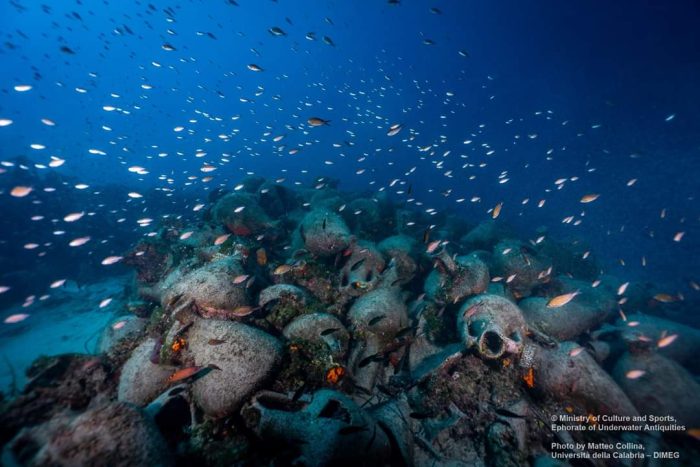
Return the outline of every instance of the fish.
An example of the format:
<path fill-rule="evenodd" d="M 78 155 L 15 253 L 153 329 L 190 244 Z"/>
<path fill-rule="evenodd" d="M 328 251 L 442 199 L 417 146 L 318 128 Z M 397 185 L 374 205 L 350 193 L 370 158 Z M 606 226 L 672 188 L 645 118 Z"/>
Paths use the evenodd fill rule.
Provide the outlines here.
<path fill-rule="evenodd" d="M 678 334 L 672 334 L 661 338 L 657 343 L 657 348 L 662 348 L 666 347 L 670 345 L 678 338 Z"/>
<path fill-rule="evenodd" d="M 493 208 L 492 214 L 491 214 L 493 219 L 496 219 L 500 215 L 503 204 L 504 203 L 500 202 Z"/>
<path fill-rule="evenodd" d="M 260 309 L 260 307 L 255 307 L 248 305 L 243 305 L 234 309 L 232 312 L 233 315 L 238 317 L 242 317 L 247 316 Z"/>
<path fill-rule="evenodd" d="M 653 296 L 654 301 L 655 300 L 662 303 L 672 303 L 677 301 L 677 297 L 664 293 L 659 293 Z"/>
<path fill-rule="evenodd" d="M 7 324 L 15 324 L 23 321 L 29 317 L 31 315 L 24 313 L 16 313 L 18 314 L 13 314 L 5 318 L 3 322 Z"/>
<path fill-rule="evenodd" d="M 213 338 L 208 340 L 208 344 L 213 346 L 220 345 L 226 342 L 225 340 Z"/>
<path fill-rule="evenodd" d="M 274 36 L 285 36 L 287 35 L 285 31 L 280 28 L 275 26 L 268 29 L 268 32 Z"/>
<path fill-rule="evenodd" d="M 80 219 L 84 216 L 85 212 L 77 212 L 75 213 L 71 213 L 67 215 L 63 218 L 64 222 L 74 222 Z"/>
<path fill-rule="evenodd" d="M 619 286 L 618 290 L 617 291 L 617 295 L 620 296 L 624 294 L 626 290 L 629 285 L 629 282 L 626 282 Z"/>
<path fill-rule="evenodd" d="M 69 242 L 69 246 L 74 247 L 78 247 L 84 245 L 91 240 L 91 237 L 87 236 L 85 237 L 80 237 L 73 240 Z"/>
<path fill-rule="evenodd" d="M 249 277 L 250 276 L 246 274 L 243 274 L 236 276 L 232 281 L 233 284 L 237 285 L 242 283 L 246 281 Z"/>
<path fill-rule="evenodd" d="M 402 125 L 398 124 L 395 124 L 391 126 L 387 132 L 387 136 L 389 136 L 389 137 L 397 135 L 402 129 Z"/>
<path fill-rule="evenodd" d="M 264 266 L 267 264 L 268 260 L 267 253 L 265 249 L 264 248 L 260 248 L 256 250 L 256 261 L 259 266 Z"/>
<path fill-rule="evenodd" d="M 380 315 L 373 318 L 368 322 L 368 326 L 372 326 L 377 324 L 387 317 L 385 316 L 387 315 Z"/>
<path fill-rule="evenodd" d="M 404 328 L 400 330 L 399 330 L 395 336 L 395 339 L 403 339 L 401 338 L 412 336 L 414 331 L 415 331 L 415 327 L 413 326 L 408 326 Z"/>
<path fill-rule="evenodd" d="M 372 355 L 371 355 L 361 360 L 358 364 L 358 368 L 363 368 L 370 364 L 370 363 L 382 361 L 384 357 L 381 353 L 377 353 Z"/>
<path fill-rule="evenodd" d="M 322 126 L 330 124 L 330 120 L 325 120 L 321 118 L 317 117 L 311 117 L 307 119 L 308 124 L 314 127 Z"/>
<path fill-rule="evenodd" d="M 626 378 L 633 380 L 640 378 L 646 374 L 647 373 L 643 370 L 631 370 L 625 373 Z"/>
<path fill-rule="evenodd" d="M 356 271 L 358 268 L 363 265 L 367 257 L 364 257 L 356 262 L 351 266 L 350 271 Z"/>
<path fill-rule="evenodd" d="M 325 330 L 320 333 L 321 336 L 326 336 L 341 330 L 341 328 L 330 328 Z"/>
<path fill-rule="evenodd" d="M 576 291 L 556 296 L 549 300 L 546 304 L 547 308 L 557 308 L 565 305 L 572 301 L 574 298 L 580 294 L 580 290 L 576 290 Z"/>
<path fill-rule="evenodd" d="M 193 366 L 178 370 L 171 374 L 168 379 L 168 383 L 172 383 L 192 378 L 204 376 L 204 375 L 209 373 L 212 370 L 222 370 L 218 366 L 212 364 L 205 366 Z"/>
<path fill-rule="evenodd" d="M 14 197 L 20 198 L 28 196 L 33 190 L 33 188 L 32 187 L 24 186 L 16 186 L 10 191 L 10 195 Z"/>
<path fill-rule="evenodd" d="M 484 303 L 485 302 L 481 301 L 469 307 L 464 314 L 464 317 L 467 319 L 474 315 L 478 310 L 480 310 Z"/>
<path fill-rule="evenodd" d="M 335 47 L 335 44 L 332 39 L 328 36 L 323 36 L 323 42 L 328 45 Z"/>
<path fill-rule="evenodd" d="M 231 234 L 225 234 L 217 237 L 214 242 L 214 245 L 219 246 L 217 245 L 221 245 L 227 241 Z"/>
<path fill-rule="evenodd" d="M 247 67 L 250 70 L 256 72 L 260 72 L 265 71 L 259 65 L 255 64 L 248 64 Z"/>
<path fill-rule="evenodd" d="M 103 265 L 111 265 L 116 263 L 122 260 L 124 258 L 121 256 L 109 256 L 105 258 L 101 261 L 102 266 Z"/>
<path fill-rule="evenodd" d="M 586 203 L 590 203 L 596 200 L 600 197 L 600 194 L 585 194 L 580 200 L 580 202 L 586 204 Z"/>
<path fill-rule="evenodd" d="M 292 270 L 292 266 L 288 264 L 281 264 L 274 269 L 272 273 L 274 275 L 281 275 L 289 272 Z"/>
<path fill-rule="evenodd" d="M 436 240 L 427 245 L 426 252 L 427 254 L 431 254 L 438 248 L 442 241 L 440 240 Z"/>
<path fill-rule="evenodd" d="M 338 432 L 338 434 L 343 435 L 348 435 L 364 431 L 367 431 L 367 425 L 352 425 L 341 428 Z"/>
<path fill-rule="evenodd" d="M 59 279 L 61 280 L 57 280 L 51 283 L 49 287 L 52 288 L 57 288 L 61 287 L 66 283 L 66 279 Z"/>
<path fill-rule="evenodd" d="M 575 357 L 581 353 L 584 350 L 583 347 L 576 347 L 569 352 L 569 356 L 571 357 Z"/>

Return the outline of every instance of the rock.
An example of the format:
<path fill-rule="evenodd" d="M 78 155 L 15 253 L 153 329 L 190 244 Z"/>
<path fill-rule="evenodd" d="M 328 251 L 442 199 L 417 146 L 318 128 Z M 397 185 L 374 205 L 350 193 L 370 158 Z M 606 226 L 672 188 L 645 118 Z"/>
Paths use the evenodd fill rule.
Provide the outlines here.
<path fill-rule="evenodd" d="M 414 443 L 413 434 L 415 429 L 413 420 L 410 416 L 411 410 L 405 395 L 401 396 L 373 406 L 369 412 L 371 416 L 375 419 L 391 440 L 392 451 L 395 451 L 392 457 L 401 459 L 403 465 L 409 466 L 414 465 Z"/>
<path fill-rule="evenodd" d="M 406 284 L 412 280 L 417 269 L 417 264 L 413 257 L 417 255 L 417 241 L 413 238 L 406 235 L 395 235 L 384 239 L 377 246 L 380 252 L 387 257 L 393 259 L 395 263 L 397 271 L 397 275 L 401 284 Z"/>
<path fill-rule="evenodd" d="M 588 248 L 580 243 L 572 244 L 567 244 L 555 241 L 548 237 L 540 244 L 539 255 L 550 259 L 554 271 L 561 275 L 570 275 L 576 279 L 592 282 L 597 278 L 600 273 L 600 268 L 593 254 L 584 255 Z"/>
<path fill-rule="evenodd" d="M 128 340 L 132 341 L 138 339 L 148 323 L 148 320 L 131 315 L 121 316 L 113 320 L 103 331 L 99 339 L 97 347 L 98 353 L 110 353 L 118 348 L 119 344 Z"/>
<path fill-rule="evenodd" d="M 279 218 L 283 216 L 294 209 L 298 203 L 297 195 L 294 191 L 287 188 L 280 184 L 270 181 L 266 181 L 257 190 L 259 202 L 260 206 L 264 209 L 266 213 L 274 218 Z"/>
<path fill-rule="evenodd" d="M 488 266 L 475 255 L 460 256 L 454 259 L 444 249 L 435 259 L 437 267 L 431 271 L 424 284 L 424 289 L 428 298 L 442 302 L 452 304 L 456 303 L 469 296 L 482 293 L 487 289 L 490 279 Z"/>
<path fill-rule="evenodd" d="M 347 351 L 350 335 L 340 320 L 334 316 L 327 313 L 317 312 L 300 316 L 296 318 L 284 328 L 283 335 L 290 340 L 302 340 L 314 343 L 325 343 L 333 356 L 340 359 L 344 356 Z"/>
<path fill-rule="evenodd" d="M 273 226 L 273 223 L 251 194 L 235 192 L 226 195 L 219 199 L 212 210 L 212 215 L 214 220 L 224 225 L 232 233 L 239 236 L 245 236 L 256 235 L 262 233 L 267 229 Z M 240 206 L 245 209 L 239 210 Z"/>
<path fill-rule="evenodd" d="M 463 342 L 467 348 L 476 347 L 477 352 L 485 359 L 497 359 L 507 354 L 519 356 L 523 349 L 526 332 L 525 321 L 518 306 L 505 298 L 497 295 L 482 294 L 467 300 L 458 312 L 457 324 Z"/>
<path fill-rule="evenodd" d="M 192 392 L 195 403 L 210 417 L 223 417 L 234 413 L 250 395 L 260 388 L 263 383 L 271 377 L 282 356 L 282 344 L 274 337 L 256 328 L 238 322 L 217 320 L 196 319 L 188 334 L 188 351 L 197 366 L 215 365 L 222 370 L 214 370 L 192 384 Z M 210 339 L 224 342 L 217 345 L 209 344 Z"/>
<path fill-rule="evenodd" d="M 530 297 L 518 302 L 529 326 L 559 340 L 568 340 L 573 339 L 585 332 L 596 328 L 606 319 L 616 304 L 615 298 L 602 288 L 593 288 L 587 283 L 576 281 L 567 284 L 563 287 L 556 290 L 556 295 L 572 292 L 576 290 L 580 292 L 574 299 L 565 305 L 555 308 L 548 308 L 547 304 L 550 298 L 542 297 Z"/>
<path fill-rule="evenodd" d="M 581 351 L 572 357 L 571 351 L 581 346 L 574 342 L 563 342 L 556 348 L 550 349 L 534 347 L 532 357 L 532 365 L 534 369 L 535 385 L 558 401 L 569 403 L 578 403 L 583 405 L 589 413 L 628 416 L 634 416 L 639 415 L 633 404 L 622 390 L 615 382 L 596 362 L 586 351 Z"/>
<path fill-rule="evenodd" d="M 249 305 L 249 300 L 245 286 L 234 284 L 232 278 L 245 273 L 239 261 L 233 257 L 224 257 L 208 263 L 198 268 L 183 274 L 176 271 L 167 278 L 162 299 L 162 307 L 168 311 L 174 311 L 186 307 L 193 307 L 200 316 L 207 318 L 232 318 L 236 316 L 234 312 L 238 307 Z"/>
<path fill-rule="evenodd" d="M 543 274 L 551 265 L 547 258 L 540 258 L 534 250 L 524 243 L 516 240 L 502 240 L 493 249 L 494 269 L 491 273 L 505 278 L 506 286 L 517 299 L 529 296 L 534 288 L 549 281 L 549 276 Z"/>
<path fill-rule="evenodd" d="M 132 403 L 139 406 L 144 406 L 157 397 L 166 387 L 169 376 L 175 371 L 174 367 L 155 364 L 150 360 L 157 343 L 156 339 L 150 338 L 140 344 L 133 352 L 122 368 L 118 388 L 118 400 Z"/>
<path fill-rule="evenodd" d="M 17 434 L 22 427 L 37 425 L 66 410 L 79 411 L 114 399 L 115 383 L 112 375 L 113 369 L 105 357 L 80 354 L 62 354 L 48 357 L 43 356 L 36 359 L 26 371 L 28 381 L 20 395 L 10 401 L 5 401 L 0 412 L 0 445 L 4 444 Z"/>
<path fill-rule="evenodd" d="M 677 336 L 671 345 L 658 349 L 660 354 L 685 366 L 696 374 L 700 374 L 700 337 L 700 330 L 686 325 L 654 316 L 638 313 L 627 315 L 627 321 L 618 320 L 616 324 L 621 331 L 621 336 L 624 341 L 638 345 L 644 344 L 638 340 L 641 335 L 650 339 L 649 346 L 655 346 L 663 334 Z M 636 326 L 629 326 L 629 323 L 636 323 Z"/>
<path fill-rule="evenodd" d="M 380 287 L 358 298 L 351 307 L 347 315 L 356 344 L 351 353 L 349 364 L 353 371 L 357 384 L 367 389 L 371 389 L 379 381 L 385 379 L 384 366 L 381 362 L 374 361 L 360 367 L 359 365 L 366 358 L 384 351 L 387 345 L 393 341 L 397 333 L 408 326 L 408 320 L 407 309 L 397 287 Z M 396 352 L 396 357 L 399 358 L 405 350 L 403 348 Z"/>
<path fill-rule="evenodd" d="M 380 281 L 380 277 L 386 266 L 386 264 L 381 254 L 372 242 L 359 241 L 351 246 L 351 253 L 340 272 L 340 290 L 345 294 L 352 296 L 358 296 L 368 292 L 376 287 Z"/>
<path fill-rule="evenodd" d="M 625 392 L 642 415 L 655 415 L 663 417 L 671 415 L 681 424 L 689 428 L 700 426 L 700 384 L 685 369 L 675 362 L 653 351 L 642 351 L 638 352 L 626 352 L 618 361 L 613 371 L 613 376 L 615 380 Z M 634 379 L 626 377 L 627 373 L 634 370 L 640 370 L 645 372 L 641 377 Z"/>
<path fill-rule="evenodd" d="M 388 462 L 391 451 L 391 444 L 383 429 L 371 417 L 346 395 L 337 391 L 322 389 L 314 393 L 311 402 L 300 410 L 295 411 L 278 409 L 285 403 L 277 395 L 266 393 L 259 394 L 250 406 L 244 410 L 244 415 L 247 420 L 254 420 L 250 427 L 254 432 L 264 440 L 292 443 L 299 448 L 299 456 L 290 463 L 294 465 L 319 466 L 338 465 L 383 465 Z"/>
<path fill-rule="evenodd" d="M 264 289 L 260 292 L 258 300 L 258 305 L 264 308 L 270 303 L 279 301 L 292 302 L 301 306 L 306 306 L 308 299 L 308 294 L 303 289 L 291 284 L 275 284 Z"/>
<path fill-rule="evenodd" d="M 460 239 L 460 243 L 468 250 L 490 250 L 501 240 L 507 237 L 511 236 L 511 231 L 498 221 L 492 220 L 487 220 L 479 224 Z"/>
<path fill-rule="evenodd" d="M 335 212 L 327 209 L 317 208 L 307 214 L 303 219 L 300 225 L 300 234 L 307 250 L 313 254 L 324 257 L 335 255 L 348 247 L 350 240 L 350 231 L 342 218 Z"/>
<path fill-rule="evenodd" d="M 102 465 L 125 466 L 165 466 L 173 464 L 167 446 L 153 423 L 139 410 L 128 403 L 117 402 L 95 408 L 76 416 L 68 412 L 56 417 L 47 423 L 23 430 L 8 444 L 3 455 L 3 461 L 7 465 L 15 465 L 19 464 L 32 466 L 49 465 L 76 465 L 95 466 Z"/>

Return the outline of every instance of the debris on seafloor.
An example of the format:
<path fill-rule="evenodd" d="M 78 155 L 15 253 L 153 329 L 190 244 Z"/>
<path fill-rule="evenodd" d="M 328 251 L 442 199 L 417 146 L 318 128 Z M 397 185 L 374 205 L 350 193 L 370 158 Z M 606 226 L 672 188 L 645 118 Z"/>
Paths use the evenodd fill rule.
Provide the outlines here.
<path fill-rule="evenodd" d="M 117 459 L 114 446 L 86 440 L 107 432 L 130 450 L 124 458 L 135 465 L 201 464 L 212 465 L 372 463 L 376 465 L 521 465 L 547 458 L 553 442 L 650 442 L 644 433 L 608 431 L 556 432 L 549 420 L 564 414 L 589 420 L 603 414 L 622 417 L 669 412 L 687 425 L 690 435 L 700 424 L 697 383 L 692 376 L 697 360 L 697 330 L 649 314 L 622 314 L 625 320 L 613 324 L 620 281 L 611 276 L 590 276 L 590 268 L 578 262 L 563 263 L 555 253 L 566 249 L 546 240 L 531 246 L 514 239 L 508 228 L 493 221 L 452 232 L 454 238 L 429 239 L 438 217 L 413 212 L 410 227 L 371 218 L 406 216 L 405 207 L 368 200 L 362 194 L 342 193 L 329 186 L 280 191 L 288 198 L 269 206 L 269 196 L 243 187 L 220 197 L 199 223 L 142 240 L 123 260 L 135 270 L 135 285 L 121 315 L 109 323 L 98 340 L 99 357 L 74 354 L 40 360 L 31 368 L 29 383 L 17 397 L 3 402 L 0 433 L 4 459 L 21 464 L 95 464 Z M 653 440 L 658 449 L 692 449 L 678 433 Z M 364 206 L 366 218 L 358 221 L 345 205 Z M 615 362 L 609 349 L 626 349 Z M 280 202 L 287 208 L 283 217 L 274 209 Z"/>

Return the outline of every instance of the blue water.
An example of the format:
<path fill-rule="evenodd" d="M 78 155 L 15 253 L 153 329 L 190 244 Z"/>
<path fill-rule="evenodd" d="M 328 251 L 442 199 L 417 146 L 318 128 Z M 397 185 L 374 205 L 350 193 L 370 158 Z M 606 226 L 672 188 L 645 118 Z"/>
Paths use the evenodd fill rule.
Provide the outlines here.
<path fill-rule="evenodd" d="M 12 287 L 0 297 L 3 306 L 46 293 L 49 283 L 64 276 L 79 281 L 113 273 L 98 264 L 106 255 L 119 254 L 152 229 L 139 227 L 135 220 L 165 214 L 198 217 L 191 209 L 218 185 L 230 188 L 248 173 L 306 183 L 321 174 L 340 179 L 342 190 L 387 190 L 398 201 L 409 185 L 422 208 L 450 209 L 473 225 L 491 217 L 487 211 L 502 201 L 501 219 L 518 227 L 523 238 L 537 238 L 544 227 L 553 238 L 577 238 L 587 243 L 605 270 L 627 280 L 647 280 L 697 301 L 689 281 L 698 281 L 699 240 L 697 189 L 700 154 L 700 88 L 700 6 L 694 1 L 555 2 L 401 2 L 398 6 L 378 1 L 327 2 L 255 1 L 128 2 L 55 2 L 45 9 L 35 2 L 15 0 L 0 3 L 1 117 L 14 123 L 0 128 L 0 161 L 23 160 L 27 170 L 10 167 L 0 177 L 0 285 Z M 7 192 L 22 182 L 36 189 L 28 198 L 12 198 Z M 61 217 L 76 210 L 95 213 L 71 224 L 61 222 Z M 67 241 L 88 234 L 93 240 L 81 248 L 70 248 Z M 67 161 L 59 168 L 34 168 L 33 164 L 48 164 L 51 155 Z M 311 129 L 305 121 L 312 116 L 330 120 L 330 125 Z M 601 194 L 595 202 L 581 205 L 578 199 L 589 193 Z M 404 126 L 396 137 L 385 135 L 396 122 Z M 133 165 L 146 168 L 146 176 L 127 171 Z M 284 36 L 274 36 L 267 30 L 276 26 L 286 31 Z M 218 167 L 212 174 L 199 171 L 205 163 Z M 15 92 L 14 85 L 33 85 L 29 92 Z M 22 248 L 28 241 L 41 245 L 32 251 Z M 554 181 L 574 177 L 559 190 Z M 248 64 L 259 64 L 263 72 L 248 71 Z M 56 184 L 56 192 L 42 193 L 42 188 Z M 55 127 L 42 124 L 42 117 L 55 121 Z M 569 215 L 582 222 L 562 224 Z M 36 143 L 47 146 L 42 151 L 29 148 Z M 77 182 L 91 187 L 76 191 Z M 134 190 L 144 198 L 127 197 Z"/>

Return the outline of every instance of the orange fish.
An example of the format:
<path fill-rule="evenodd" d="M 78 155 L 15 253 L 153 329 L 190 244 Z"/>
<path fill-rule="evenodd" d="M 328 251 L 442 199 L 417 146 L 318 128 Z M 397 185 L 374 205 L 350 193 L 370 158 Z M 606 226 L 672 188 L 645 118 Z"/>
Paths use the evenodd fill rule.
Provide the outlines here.
<path fill-rule="evenodd" d="M 580 294 L 580 290 L 575 290 L 577 291 L 556 296 L 548 301 L 546 306 L 549 308 L 557 308 L 565 305 L 572 301 L 576 296 Z"/>
<path fill-rule="evenodd" d="M 222 370 L 218 366 L 212 364 L 205 366 L 193 366 L 178 370 L 171 375 L 168 379 L 168 383 L 172 383 L 184 380 L 196 376 L 205 372 L 209 373 L 208 372 L 213 369 Z"/>
<path fill-rule="evenodd" d="M 251 307 L 253 306 L 243 305 L 245 306 L 240 306 L 233 310 L 233 315 L 239 317 L 243 317 L 249 315 L 255 311 L 259 309 L 259 307 Z"/>
<path fill-rule="evenodd" d="M 534 386 L 534 368 L 529 368 L 527 372 L 523 377 L 523 381 L 524 380 L 528 388 L 533 388 Z"/>
<path fill-rule="evenodd" d="M 16 186 L 10 191 L 10 195 L 14 197 L 24 197 L 28 195 L 32 192 L 32 188 L 31 187 L 23 186 Z"/>
<path fill-rule="evenodd" d="M 495 219 L 499 216 L 502 208 L 503 203 L 501 202 L 500 201 L 493 209 L 492 214 L 492 218 Z"/>
<path fill-rule="evenodd" d="M 273 270 L 273 275 L 281 275 L 286 273 L 292 270 L 292 266 L 288 264 L 283 264 L 277 267 L 276 267 L 274 271 Z"/>
<path fill-rule="evenodd" d="M 475 314 L 482 306 L 484 302 L 482 301 L 473 305 L 466 311 L 464 316 L 465 318 L 469 318 Z"/>
<path fill-rule="evenodd" d="M 586 194 L 588 195 L 584 195 L 580 200 L 581 203 L 589 203 L 594 201 L 599 198 L 600 195 L 598 194 Z"/>
<path fill-rule="evenodd" d="M 248 279 L 249 275 L 245 274 L 243 274 L 235 277 L 232 282 L 234 283 L 232 284 L 240 284 L 244 282 Z"/>
<path fill-rule="evenodd" d="M 259 248 L 256 252 L 256 258 L 258 265 L 262 266 L 266 265 L 268 260 L 266 250 L 263 248 Z"/>
<path fill-rule="evenodd" d="M 575 357 L 581 353 L 584 349 L 581 347 L 576 347 L 569 352 L 569 356 L 574 357 Z"/>
<path fill-rule="evenodd" d="M 215 239 L 214 245 L 220 245 L 226 242 L 226 241 L 230 236 L 230 234 L 225 234 L 220 236 Z"/>
<path fill-rule="evenodd" d="M 700 428 L 690 428 L 692 429 L 688 429 L 686 433 L 690 436 L 697 440 L 700 440 Z"/>
<path fill-rule="evenodd" d="M 428 244 L 426 251 L 427 254 L 431 254 L 432 253 L 437 249 L 441 242 L 441 240 L 436 240 Z"/>
<path fill-rule="evenodd" d="M 664 337 L 660 339 L 657 343 L 657 348 L 662 348 L 670 345 L 677 339 L 678 335 L 677 334 L 673 334 Z"/>

